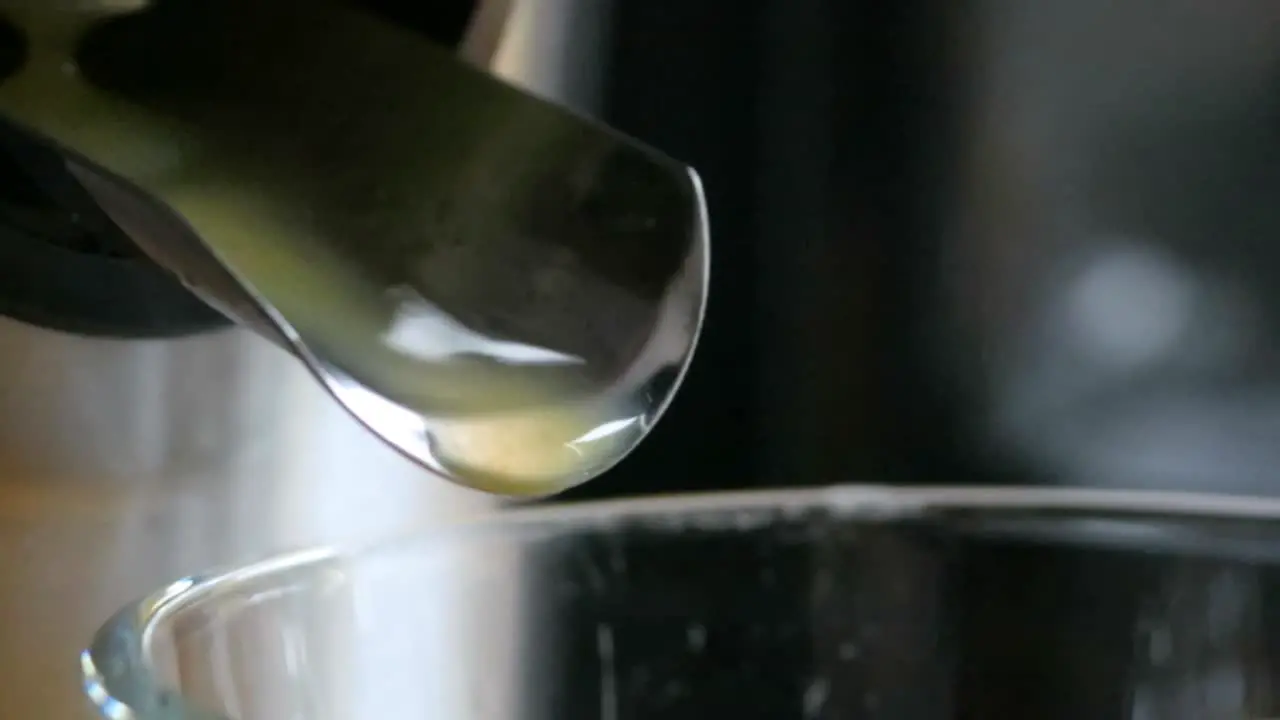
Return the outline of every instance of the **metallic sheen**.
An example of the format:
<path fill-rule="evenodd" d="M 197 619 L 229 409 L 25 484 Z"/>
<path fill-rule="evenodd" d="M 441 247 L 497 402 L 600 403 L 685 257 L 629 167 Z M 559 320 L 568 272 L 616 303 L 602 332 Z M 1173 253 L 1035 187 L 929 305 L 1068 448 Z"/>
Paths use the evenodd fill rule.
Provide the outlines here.
<path fill-rule="evenodd" d="M 590 479 L 619 461 L 643 438 L 675 393 L 690 361 L 708 293 L 706 210 L 697 176 L 687 167 L 587 120 L 514 89 L 408 32 L 349 6 L 328 0 L 186 0 L 141 9 L 100 2 L 73 4 L 5 0 L 0 7 L 29 38 L 28 58 L 20 72 L 0 84 L 0 114 L 53 142 L 104 209 L 153 258 L 225 313 L 298 355 L 327 389 L 365 425 L 415 461 L 457 482 L 513 494 L 546 494 Z M 564 435 L 530 436 L 515 445 L 549 444 L 562 458 L 526 478 L 517 466 L 512 427 L 573 416 Z"/>
<path fill-rule="evenodd" d="M 293 358 L 244 330 L 235 329 L 180 339 L 137 341 L 76 337 L 0 318 L 0 667 L 7 688 L 0 695 L 0 717 L 81 720 L 94 716 L 77 685 L 75 657 L 98 625 L 125 602 L 170 579 L 200 569 L 256 560 L 270 553 L 319 545 L 357 543 L 495 510 L 495 499 L 447 483 L 424 481 L 422 469 L 386 447 L 344 412 Z M 552 46 L 517 22 L 503 29 L 500 16 L 497 27 L 472 27 L 471 36 L 501 34 L 502 56 L 517 44 L 524 52 L 500 69 L 506 78 L 540 94 L 556 89 L 529 82 L 543 58 L 572 50 L 575 37 L 563 37 L 566 47 Z M 488 63 L 490 51 L 468 56 L 475 62 Z"/>

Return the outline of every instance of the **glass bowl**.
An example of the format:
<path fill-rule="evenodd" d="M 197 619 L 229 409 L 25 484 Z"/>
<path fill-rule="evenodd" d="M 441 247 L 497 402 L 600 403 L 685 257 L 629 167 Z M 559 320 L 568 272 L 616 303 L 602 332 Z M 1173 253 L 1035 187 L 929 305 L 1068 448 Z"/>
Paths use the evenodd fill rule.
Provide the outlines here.
<path fill-rule="evenodd" d="M 875 718 L 931 720 L 949 718 L 1227 719 L 1276 717 L 1280 708 L 1280 501 L 1207 496 L 1038 489 L 894 489 L 853 486 L 795 491 L 733 493 L 531 508 L 370 548 L 304 552 L 239 569 L 184 579 L 121 611 L 99 632 L 81 658 L 85 690 L 102 714 L 115 720 L 619 720 L 673 718 Z"/>

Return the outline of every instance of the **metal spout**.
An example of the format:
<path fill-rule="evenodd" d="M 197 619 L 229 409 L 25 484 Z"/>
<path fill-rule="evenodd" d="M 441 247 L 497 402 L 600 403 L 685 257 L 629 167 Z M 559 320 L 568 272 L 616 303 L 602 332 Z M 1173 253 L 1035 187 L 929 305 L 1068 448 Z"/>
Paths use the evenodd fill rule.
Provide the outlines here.
<path fill-rule="evenodd" d="M 74 176 L 143 251 L 217 309 L 298 356 L 348 411 L 400 451 L 438 473 L 468 485 L 515 494 L 544 494 L 581 482 L 609 468 L 639 442 L 669 402 L 692 355 L 706 301 L 708 246 L 704 199 L 694 171 L 623 136 L 508 86 L 412 33 L 345 5 L 325 0 L 191 0 L 145 3 L 0 0 L 0 12 L 25 34 L 28 49 L 21 65 L 0 83 L 0 115 L 60 150 Z"/>

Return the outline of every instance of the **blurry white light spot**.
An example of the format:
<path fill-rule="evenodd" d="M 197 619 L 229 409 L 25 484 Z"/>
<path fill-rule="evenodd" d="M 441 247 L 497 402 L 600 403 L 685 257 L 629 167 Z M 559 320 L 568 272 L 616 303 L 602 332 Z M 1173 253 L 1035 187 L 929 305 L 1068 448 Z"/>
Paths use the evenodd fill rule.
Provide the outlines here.
<path fill-rule="evenodd" d="M 1070 299 L 1070 318 L 1083 347 L 1097 361 L 1114 366 L 1136 366 L 1151 362 L 1172 350 L 1188 327 L 1193 307 L 1194 288 L 1191 281 L 1173 262 L 1150 251 L 1127 249 L 1104 256 L 1086 270 L 1073 287 Z"/>

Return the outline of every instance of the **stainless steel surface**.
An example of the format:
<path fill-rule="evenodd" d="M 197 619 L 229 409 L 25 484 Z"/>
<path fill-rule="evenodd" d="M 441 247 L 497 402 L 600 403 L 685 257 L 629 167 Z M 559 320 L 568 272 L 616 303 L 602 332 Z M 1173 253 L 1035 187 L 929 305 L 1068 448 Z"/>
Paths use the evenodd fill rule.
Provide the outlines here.
<path fill-rule="evenodd" d="M 731 717 L 798 719 L 1111 718 L 1129 720 L 1273 718 L 1280 709 L 1275 614 L 1268 609 L 1280 584 L 1280 500 L 1051 489 L 835 487 L 819 489 L 656 498 L 523 509 L 475 527 L 425 533 L 377 547 L 296 555 L 175 583 L 120 612 L 94 639 L 82 662 L 88 694 L 108 716 L 127 712 L 137 720 L 365 720 L 376 717 L 493 720 Z M 487 558 L 512 555 L 537 574 L 518 610 L 489 602 L 507 589 Z"/>
<path fill-rule="evenodd" d="M 501 78 L 518 79 L 521 86 L 540 96 L 554 99 L 560 104 L 589 115 L 599 106 L 605 82 L 608 35 L 613 7 L 609 0 L 546 0 L 531 2 L 511 2 L 509 23 L 519 32 L 509 33 L 506 40 L 492 56 L 489 69 Z"/>
<path fill-rule="evenodd" d="M 666 408 L 691 358 L 706 302 L 708 244 L 705 205 L 696 175 L 688 168 L 588 121 L 499 82 L 402 29 L 330 0 L 193 0 L 138 9 L 104 1 L 67 5 L 6 0 L 0 7 L 29 39 L 26 64 L 0 86 L 0 112 L 66 151 L 77 175 L 107 211 L 151 256 L 224 311 L 295 353 L 361 422 L 425 468 L 464 484 L 515 494 L 543 494 L 581 483 L 612 467 L 639 442 Z"/>
<path fill-rule="evenodd" d="M 424 479 L 421 469 L 399 458 L 347 417 L 290 357 L 238 329 L 180 341 L 110 341 L 57 335 L 0 319 L 0 476 L 0 666 L 12 684 L 0 697 L 0 717 L 74 718 L 82 708 L 69 672 L 78 646 L 103 614 L 149 585 L 198 568 L 261 556 L 271 550 L 368 537 L 490 508 L 488 499 L 448 484 Z"/>
<path fill-rule="evenodd" d="M 0 666 L 7 684 L 0 696 L 0 717 L 72 720 L 90 716 L 75 679 L 75 656 L 94 627 L 123 602 L 168 579 L 203 568 L 253 560 L 275 552 L 319 544 L 359 542 L 497 509 L 492 497 L 423 478 L 423 471 L 379 442 L 327 396 L 298 362 L 254 335 L 238 329 L 175 340 L 105 340 L 66 335 L 0 318 L 0 633 Z M 503 68 L 507 78 L 545 93 L 537 74 L 542 53 L 564 53 L 563 48 L 543 46 Z M 527 39 L 528 27 L 510 24 L 501 36 Z M 499 573 L 511 559 L 489 558 Z"/>

